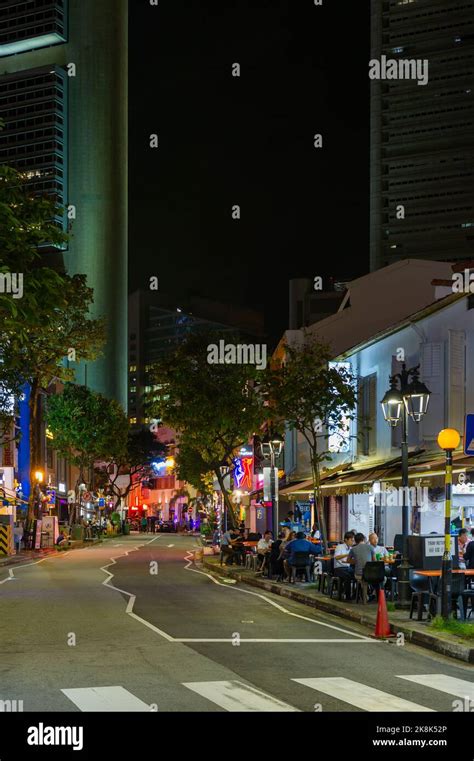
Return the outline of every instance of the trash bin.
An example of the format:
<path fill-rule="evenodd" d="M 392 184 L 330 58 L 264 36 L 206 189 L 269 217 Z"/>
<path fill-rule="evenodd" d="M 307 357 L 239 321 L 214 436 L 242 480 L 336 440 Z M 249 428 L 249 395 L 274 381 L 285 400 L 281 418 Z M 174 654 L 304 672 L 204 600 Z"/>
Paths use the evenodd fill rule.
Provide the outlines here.
<path fill-rule="evenodd" d="M 79 541 L 83 541 L 84 537 L 84 530 L 83 526 L 79 525 L 73 525 L 71 531 L 71 539 L 74 540 Z"/>
<path fill-rule="evenodd" d="M 129 523 L 125 523 L 123 529 L 123 534 L 125 535 L 129 535 L 130 533 L 130 525 Z"/>

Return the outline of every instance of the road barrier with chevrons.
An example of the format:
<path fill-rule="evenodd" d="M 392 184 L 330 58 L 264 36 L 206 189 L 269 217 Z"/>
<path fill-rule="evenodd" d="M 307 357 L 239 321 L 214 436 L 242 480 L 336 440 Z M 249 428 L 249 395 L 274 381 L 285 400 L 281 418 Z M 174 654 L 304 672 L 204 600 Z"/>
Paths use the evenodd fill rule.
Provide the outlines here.
<path fill-rule="evenodd" d="M 13 538 L 13 531 L 9 525 L 0 525 L 0 556 L 14 555 Z"/>

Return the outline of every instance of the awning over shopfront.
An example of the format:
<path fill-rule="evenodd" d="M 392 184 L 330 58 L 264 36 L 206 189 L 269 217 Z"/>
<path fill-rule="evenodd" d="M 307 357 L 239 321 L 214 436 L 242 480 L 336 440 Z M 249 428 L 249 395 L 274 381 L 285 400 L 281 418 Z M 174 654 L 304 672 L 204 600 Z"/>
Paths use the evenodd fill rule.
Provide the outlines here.
<path fill-rule="evenodd" d="M 394 487 L 400 487 L 402 482 L 401 465 L 401 457 L 392 460 L 365 468 L 354 468 L 348 465 L 321 476 L 321 488 L 325 496 L 351 494 L 369 492 L 375 482 L 389 483 Z M 409 480 L 414 486 L 417 481 L 420 486 L 436 487 L 444 485 L 445 461 L 443 455 L 422 451 L 409 453 Z M 312 478 L 292 484 L 279 491 L 280 498 L 295 500 L 303 499 L 313 493 L 313 483 Z M 453 457 L 453 474 L 460 473 L 474 468 L 474 458 L 466 457 L 459 453 Z"/>

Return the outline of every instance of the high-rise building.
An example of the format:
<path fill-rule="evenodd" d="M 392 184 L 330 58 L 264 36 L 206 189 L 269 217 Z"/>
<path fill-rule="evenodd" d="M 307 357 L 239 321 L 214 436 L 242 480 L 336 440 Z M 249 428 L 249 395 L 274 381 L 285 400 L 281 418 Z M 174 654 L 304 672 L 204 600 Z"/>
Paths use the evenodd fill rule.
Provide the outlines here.
<path fill-rule="evenodd" d="M 415 78 L 389 79 L 388 68 L 384 67 L 387 77 L 371 80 L 371 157 L 370 244 L 371 270 L 407 258 L 453 260 L 472 259 L 474 252 L 474 0 L 371 0 L 371 59 L 385 62 L 395 60 L 399 71 L 409 69 L 399 61 L 428 61 L 428 82 L 420 85 Z"/>
<path fill-rule="evenodd" d="M 0 0 L 0 115 L 5 125 L 0 134 L 0 161 L 26 172 L 33 190 L 54 195 L 66 210 L 62 222 L 70 228 L 71 239 L 61 256 L 69 273 L 86 273 L 88 283 L 94 290 L 93 316 L 107 318 L 107 342 L 103 357 L 87 366 L 78 365 L 77 380 L 121 402 L 127 408 L 127 196 L 128 62 L 127 58 L 128 0 Z"/>
<path fill-rule="evenodd" d="M 147 397 L 159 388 L 154 377 L 153 365 L 175 350 L 190 334 L 213 331 L 238 335 L 245 341 L 261 342 L 264 337 L 264 328 L 262 315 L 249 308 L 238 307 L 198 297 L 182 297 L 178 304 L 177 299 L 164 294 L 150 291 L 137 290 L 129 296 L 129 312 L 128 319 L 129 337 L 128 350 L 129 368 L 129 396 L 128 403 L 129 419 L 132 426 L 143 426 L 149 422 L 145 411 Z"/>

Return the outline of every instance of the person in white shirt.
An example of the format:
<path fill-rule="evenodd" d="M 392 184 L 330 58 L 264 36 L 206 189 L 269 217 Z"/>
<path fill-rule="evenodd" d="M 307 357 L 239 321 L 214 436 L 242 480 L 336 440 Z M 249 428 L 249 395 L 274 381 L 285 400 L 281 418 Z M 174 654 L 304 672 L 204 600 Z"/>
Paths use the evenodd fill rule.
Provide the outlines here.
<path fill-rule="evenodd" d="M 368 540 L 369 542 L 375 550 L 375 554 L 380 556 L 384 559 L 389 556 L 388 550 L 385 547 L 378 544 L 378 535 L 374 532 L 369 534 Z"/>
<path fill-rule="evenodd" d="M 385 564 L 385 576 L 391 576 L 391 567 L 387 562 L 390 556 L 387 549 L 383 546 L 378 544 L 378 535 L 374 532 L 369 534 L 368 540 L 370 545 L 374 548 L 375 556 L 379 556 L 381 560 L 383 560 Z M 385 585 L 385 578 L 384 583 Z"/>
<path fill-rule="evenodd" d="M 351 595 L 351 579 L 354 578 L 354 570 L 350 563 L 346 562 L 351 548 L 355 542 L 354 533 L 351 531 L 347 531 L 344 536 L 344 542 L 338 545 L 337 546 L 334 553 L 334 575 L 343 578 L 345 581 L 345 593 L 346 599 L 350 599 Z"/>
<path fill-rule="evenodd" d="M 348 555 L 351 547 L 353 546 L 355 541 L 353 532 L 345 532 L 344 538 L 344 542 L 336 546 L 334 554 L 334 565 L 335 569 L 340 568 L 349 568 L 351 567 L 347 560 Z"/>
<path fill-rule="evenodd" d="M 257 555 L 260 562 L 260 566 L 259 571 L 263 569 L 264 562 L 267 555 L 270 551 L 271 546 L 273 541 L 272 536 L 272 532 L 266 531 L 263 538 L 258 541 L 257 548 Z"/>

